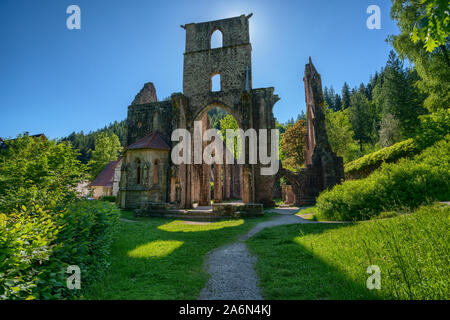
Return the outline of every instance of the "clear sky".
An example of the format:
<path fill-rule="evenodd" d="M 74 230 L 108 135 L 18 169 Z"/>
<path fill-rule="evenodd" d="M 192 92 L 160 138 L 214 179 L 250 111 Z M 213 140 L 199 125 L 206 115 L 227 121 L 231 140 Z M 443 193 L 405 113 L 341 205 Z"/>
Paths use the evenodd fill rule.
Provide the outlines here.
<path fill-rule="evenodd" d="M 395 22 L 389 18 L 390 0 L 245 0 L 208 1 L 204 0 L 159 1 L 141 0 L 116 1 L 110 0 L 28 0 L 0 0 L 0 137 L 12 137 L 27 130 L 31 134 L 44 133 L 51 138 L 58 138 L 83 129 L 85 133 L 126 118 L 127 108 L 144 83 L 149 81 L 154 82 L 160 101 L 174 92 L 182 92 L 183 56 L 185 41 L 185 32 L 179 25 L 194 22 L 202 22 L 253 13 L 250 23 L 250 35 L 252 44 L 253 88 L 273 86 L 281 99 L 274 107 L 274 115 L 281 123 L 305 110 L 303 80 L 304 67 L 310 55 L 322 78 L 323 85 L 340 91 L 345 80 L 352 87 L 358 86 L 384 65 L 391 47 L 385 41 L 388 35 L 398 33 Z M 67 6 L 75 4 L 81 8 L 81 30 L 68 30 L 66 26 Z M 369 30 L 365 24 L 369 15 L 365 12 L 369 5 L 378 5 L 381 9 L 381 30 Z"/>

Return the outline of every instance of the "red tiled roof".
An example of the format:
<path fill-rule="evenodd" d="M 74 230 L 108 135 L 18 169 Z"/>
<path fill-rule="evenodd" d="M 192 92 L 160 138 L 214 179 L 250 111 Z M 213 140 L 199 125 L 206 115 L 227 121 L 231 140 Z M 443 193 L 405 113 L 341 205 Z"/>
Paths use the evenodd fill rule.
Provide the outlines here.
<path fill-rule="evenodd" d="M 94 180 L 89 186 L 106 186 L 104 187 L 111 186 L 111 188 L 113 184 L 114 170 L 120 160 L 121 159 L 118 160 L 109 162 L 105 167 L 97 176 Z"/>
<path fill-rule="evenodd" d="M 127 150 L 138 149 L 151 149 L 166 150 L 170 150 L 170 149 L 169 145 L 165 142 L 159 134 L 158 132 L 154 132 L 144 137 L 132 144 L 126 147 Z"/>

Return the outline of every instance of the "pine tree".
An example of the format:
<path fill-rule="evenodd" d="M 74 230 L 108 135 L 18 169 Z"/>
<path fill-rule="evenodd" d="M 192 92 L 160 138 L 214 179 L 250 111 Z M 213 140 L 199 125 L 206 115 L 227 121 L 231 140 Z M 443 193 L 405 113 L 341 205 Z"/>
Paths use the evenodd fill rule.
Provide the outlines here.
<path fill-rule="evenodd" d="M 325 87 L 324 92 L 324 100 L 328 107 L 328 108 L 333 110 L 334 108 L 334 91 L 332 85 L 329 90 L 327 87 Z"/>
<path fill-rule="evenodd" d="M 354 137 L 359 143 L 361 153 L 363 150 L 363 143 L 371 142 L 371 135 L 373 128 L 373 117 L 372 113 L 370 109 L 369 103 L 364 91 L 360 90 L 351 95 L 351 106 L 349 109 L 349 119 L 352 125 L 354 132 Z"/>
<path fill-rule="evenodd" d="M 340 111 L 342 108 L 342 101 L 340 96 L 338 95 L 340 94 L 335 94 L 334 101 L 334 107 L 333 111 Z"/>
<path fill-rule="evenodd" d="M 349 85 L 345 82 L 342 89 L 342 109 L 347 109 L 350 105 L 350 92 Z"/>
<path fill-rule="evenodd" d="M 379 90 L 374 91 L 378 111 L 383 115 L 391 114 L 396 119 L 400 122 L 402 133 L 405 137 L 411 136 L 418 122 L 418 116 L 426 112 L 422 106 L 423 97 L 414 86 L 417 76 L 416 72 L 405 69 L 402 62 L 393 51 L 391 51 L 384 70 L 382 86 Z"/>

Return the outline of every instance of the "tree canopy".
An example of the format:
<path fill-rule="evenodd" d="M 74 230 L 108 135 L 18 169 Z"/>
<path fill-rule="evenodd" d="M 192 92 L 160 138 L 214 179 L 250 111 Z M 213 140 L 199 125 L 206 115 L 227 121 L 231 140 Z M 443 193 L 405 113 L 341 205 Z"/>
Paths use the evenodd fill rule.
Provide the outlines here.
<path fill-rule="evenodd" d="M 7 213 L 14 209 L 23 205 L 28 206 L 34 203 L 47 208 L 63 205 L 75 199 L 76 195 L 75 186 L 86 177 L 86 167 L 77 159 L 78 151 L 73 148 L 69 142 L 65 142 L 57 144 L 56 141 L 24 135 L 6 142 L 7 148 L 0 151 L 0 212 Z"/>
<path fill-rule="evenodd" d="M 109 162 L 117 159 L 122 149 L 119 139 L 114 133 L 110 133 L 102 132 L 95 137 L 95 148 L 92 153 L 92 158 L 88 164 L 90 169 L 91 177 L 93 179 L 98 175 Z"/>

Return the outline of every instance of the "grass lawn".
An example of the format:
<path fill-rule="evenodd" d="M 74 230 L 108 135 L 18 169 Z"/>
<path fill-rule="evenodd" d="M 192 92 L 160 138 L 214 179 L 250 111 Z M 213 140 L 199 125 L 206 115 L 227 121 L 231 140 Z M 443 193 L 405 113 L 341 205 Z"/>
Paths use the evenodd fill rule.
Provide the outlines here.
<path fill-rule="evenodd" d="M 114 243 L 112 249 L 110 269 L 106 270 L 104 279 L 91 285 L 87 284 L 84 291 L 84 299 L 196 299 L 208 279 L 208 275 L 203 270 L 204 257 L 206 253 L 220 246 L 233 241 L 240 235 L 248 231 L 257 223 L 267 219 L 274 214 L 267 214 L 263 217 L 220 221 L 209 224 L 190 224 L 172 219 L 152 218 L 134 218 L 132 213 L 123 211 L 122 218 L 139 222 L 122 222 Z"/>
<path fill-rule="evenodd" d="M 258 256 L 257 269 L 265 299 L 450 299 L 450 290 L 448 282 L 450 275 L 449 239 L 450 207 L 429 206 L 420 208 L 416 212 L 391 218 L 346 224 L 309 224 L 281 226 L 263 230 L 248 241 L 248 245 L 251 251 Z M 371 265 L 378 265 L 381 271 L 381 290 L 368 290 L 365 284 L 369 275 L 366 268 Z"/>
<path fill-rule="evenodd" d="M 311 206 L 303 209 L 297 212 L 296 214 L 307 220 L 319 221 L 318 220 L 316 216 L 317 211 L 315 206 Z"/>

